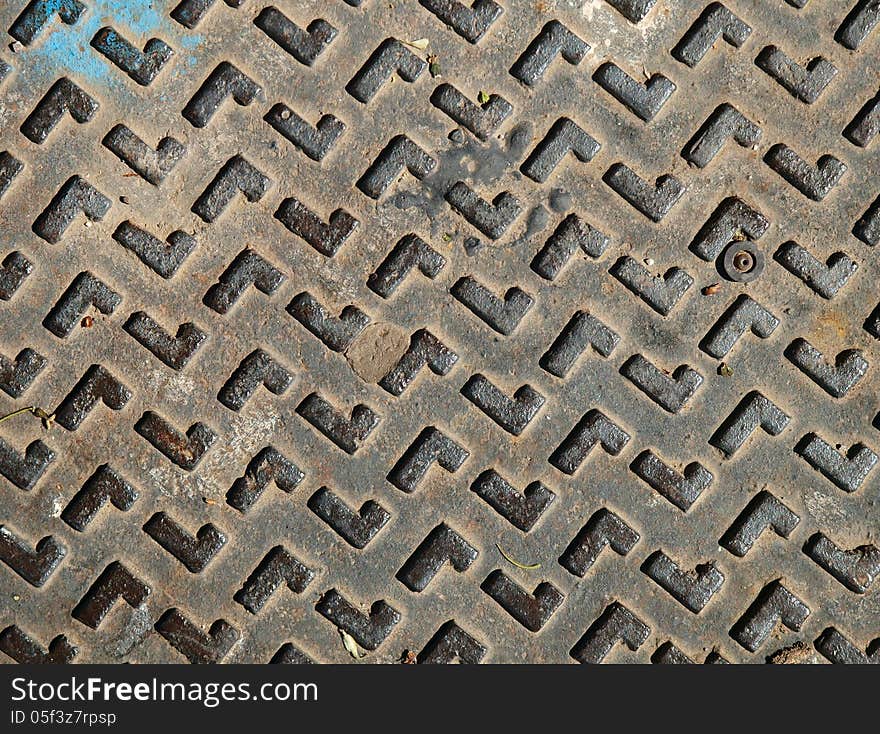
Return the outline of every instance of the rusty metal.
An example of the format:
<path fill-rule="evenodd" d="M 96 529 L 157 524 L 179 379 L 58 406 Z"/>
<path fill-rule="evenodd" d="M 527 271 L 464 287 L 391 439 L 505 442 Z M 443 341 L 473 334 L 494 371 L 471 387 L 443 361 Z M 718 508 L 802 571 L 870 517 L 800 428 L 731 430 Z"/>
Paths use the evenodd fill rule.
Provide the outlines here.
<path fill-rule="evenodd" d="M 878 387 L 880 194 L 876 187 L 880 16 L 875 0 L 773 4 L 631 0 L 209 1 L 17 0 L 0 7 L 0 221 L 0 416 L 23 410 L 0 424 L 0 648 L 8 662 L 351 662 L 340 629 L 374 662 L 864 662 L 877 659 Z"/>

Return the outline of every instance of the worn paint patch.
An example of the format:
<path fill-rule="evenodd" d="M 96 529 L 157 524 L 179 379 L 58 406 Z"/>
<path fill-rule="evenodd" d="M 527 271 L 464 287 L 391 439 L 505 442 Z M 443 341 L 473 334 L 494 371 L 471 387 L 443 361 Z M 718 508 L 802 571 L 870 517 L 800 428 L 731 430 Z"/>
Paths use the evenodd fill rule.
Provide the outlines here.
<path fill-rule="evenodd" d="M 349 348 L 344 355 L 352 369 L 367 383 L 376 382 L 386 375 L 397 363 L 409 345 L 409 337 L 401 328 L 389 323 L 374 323 L 367 327 Z"/>
<path fill-rule="evenodd" d="M 259 397 L 255 396 L 250 407 L 254 414 L 232 416 L 224 433 L 224 442 L 219 442 L 211 448 L 199 466 L 197 472 L 182 473 L 168 461 L 158 456 L 155 464 L 146 471 L 161 493 L 168 497 L 210 498 L 222 502 L 229 487 L 226 476 L 223 481 L 218 481 L 218 477 L 224 477 L 229 467 L 243 467 L 262 448 L 267 444 L 283 422 L 282 417 L 276 412 L 269 399 L 263 404 Z"/>
<path fill-rule="evenodd" d="M 841 503 L 834 497 L 819 491 L 804 492 L 804 503 L 811 517 L 825 527 L 833 526 L 846 521 L 847 517 L 841 506 Z"/>
<path fill-rule="evenodd" d="M 112 27 L 137 48 L 142 49 L 147 40 L 157 37 L 169 44 L 176 54 L 170 63 L 180 68 L 194 64 L 197 58 L 193 52 L 204 42 L 201 35 L 181 35 L 181 30 L 167 14 L 164 3 L 142 0 L 91 0 L 77 22 L 69 27 L 56 18 L 51 20 L 39 39 L 21 52 L 31 72 L 54 80 L 62 69 L 67 72 L 76 80 L 90 86 L 108 87 L 118 92 L 130 85 L 127 75 L 98 51 L 90 45 L 96 33 L 105 26 Z"/>
<path fill-rule="evenodd" d="M 143 604 L 132 611 L 119 635 L 115 640 L 115 646 L 113 651 L 116 657 L 122 658 L 128 655 L 132 650 L 143 642 L 153 629 L 152 619 L 147 606 Z"/>

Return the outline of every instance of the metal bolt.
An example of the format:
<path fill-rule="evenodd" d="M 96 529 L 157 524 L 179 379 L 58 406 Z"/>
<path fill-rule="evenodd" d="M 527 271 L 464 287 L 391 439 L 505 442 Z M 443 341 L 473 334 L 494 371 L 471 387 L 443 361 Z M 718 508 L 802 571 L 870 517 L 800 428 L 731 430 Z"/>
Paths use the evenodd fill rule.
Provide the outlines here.
<path fill-rule="evenodd" d="M 733 262 L 734 267 L 739 271 L 745 273 L 751 271 L 755 264 L 753 255 L 751 253 L 741 250 L 734 255 Z"/>
<path fill-rule="evenodd" d="M 760 250 L 753 243 L 735 239 L 725 250 L 718 266 L 720 273 L 732 281 L 743 283 L 751 282 L 761 275 L 764 265 L 764 257 Z"/>

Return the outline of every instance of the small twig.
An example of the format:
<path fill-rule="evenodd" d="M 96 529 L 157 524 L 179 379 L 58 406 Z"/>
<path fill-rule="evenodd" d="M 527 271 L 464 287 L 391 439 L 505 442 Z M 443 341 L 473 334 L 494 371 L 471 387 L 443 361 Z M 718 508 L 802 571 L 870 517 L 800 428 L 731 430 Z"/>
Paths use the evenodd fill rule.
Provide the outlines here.
<path fill-rule="evenodd" d="M 55 418 L 55 414 L 49 414 L 44 410 L 37 406 L 29 406 L 17 410 L 1 417 L 0 418 L 0 423 L 17 416 L 28 412 L 40 419 L 45 430 L 49 430 Z"/>
<path fill-rule="evenodd" d="M 1 423 L 18 415 L 28 412 L 33 412 L 33 405 L 28 407 L 22 408 L 1 417 L 0 418 L 0 423 Z"/>
<path fill-rule="evenodd" d="M 501 555 L 510 563 L 518 568 L 525 570 L 534 570 L 541 567 L 541 563 L 529 564 L 523 564 L 514 559 L 504 551 L 500 545 L 496 543 L 496 546 Z"/>

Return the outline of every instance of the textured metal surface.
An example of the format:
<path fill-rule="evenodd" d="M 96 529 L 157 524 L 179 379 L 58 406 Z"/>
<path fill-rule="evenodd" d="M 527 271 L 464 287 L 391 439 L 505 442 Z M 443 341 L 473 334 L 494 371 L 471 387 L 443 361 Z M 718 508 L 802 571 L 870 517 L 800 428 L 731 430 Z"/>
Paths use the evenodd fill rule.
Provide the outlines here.
<path fill-rule="evenodd" d="M 0 648 L 8 661 L 351 661 L 337 629 L 352 635 L 371 661 L 391 662 L 410 649 L 420 661 L 511 662 L 863 661 L 876 658 L 878 547 L 878 261 L 878 7 L 876 1 L 695 4 L 652 0 L 422 0 L 117 2 L 109 0 L 20 0 L 0 7 L 0 26 L 10 34 L 0 56 L 0 414 L 35 405 L 54 419 L 24 413 L 0 423 Z"/>

